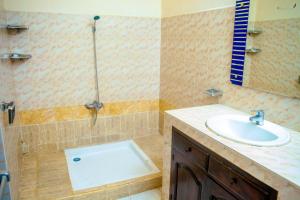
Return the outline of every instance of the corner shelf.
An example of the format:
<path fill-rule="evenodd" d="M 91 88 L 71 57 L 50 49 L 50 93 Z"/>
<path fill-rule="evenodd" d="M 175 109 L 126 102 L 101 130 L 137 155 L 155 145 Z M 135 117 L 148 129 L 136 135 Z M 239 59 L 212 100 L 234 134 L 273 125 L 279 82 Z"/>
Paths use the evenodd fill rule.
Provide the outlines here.
<path fill-rule="evenodd" d="M 31 56 L 33 55 L 28 54 L 12 53 L 6 53 L 1 55 L 0 54 L 0 59 L 3 60 L 19 61 L 27 60 L 33 57 Z"/>

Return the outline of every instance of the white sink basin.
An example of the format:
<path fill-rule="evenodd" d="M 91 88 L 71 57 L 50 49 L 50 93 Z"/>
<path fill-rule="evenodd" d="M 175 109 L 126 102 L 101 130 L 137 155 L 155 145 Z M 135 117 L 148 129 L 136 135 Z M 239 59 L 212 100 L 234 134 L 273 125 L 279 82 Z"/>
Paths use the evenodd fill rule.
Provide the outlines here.
<path fill-rule="evenodd" d="M 206 122 L 206 126 L 211 130 L 218 135 L 233 141 L 246 144 L 257 146 L 280 146 L 286 144 L 290 141 L 290 135 L 288 131 L 284 128 L 280 126 L 270 122 L 264 120 L 264 125 L 260 126 L 261 125 L 256 125 L 250 122 L 249 119 L 250 116 L 238 115 L 221 115 L 208 119 Z"/>

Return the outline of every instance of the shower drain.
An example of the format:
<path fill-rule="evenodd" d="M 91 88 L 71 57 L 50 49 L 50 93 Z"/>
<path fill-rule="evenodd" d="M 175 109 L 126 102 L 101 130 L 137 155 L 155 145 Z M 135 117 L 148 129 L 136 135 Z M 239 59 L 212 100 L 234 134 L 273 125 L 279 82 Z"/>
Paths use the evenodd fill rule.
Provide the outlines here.
<path fill-rule="evenodd" d="M 74 158 L 73 159 L 74 162 L 78 162 L 82 159 L 78 157 Z"/>

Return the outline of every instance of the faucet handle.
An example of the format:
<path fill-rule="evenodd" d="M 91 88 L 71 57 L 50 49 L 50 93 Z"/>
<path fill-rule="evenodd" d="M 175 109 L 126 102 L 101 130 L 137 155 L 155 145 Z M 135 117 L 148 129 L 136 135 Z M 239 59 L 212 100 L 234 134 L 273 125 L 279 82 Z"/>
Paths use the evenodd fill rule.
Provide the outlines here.
<path fill-rule="evenodd" d="M 256 113 L 260 112 L 264 112 L 264 110 L 263 109 L 260 109 L 256 110 L 251 110 L 251 112 Z"/>
<path fill-rule="evenodd" d="M 264 125 L 264 121 L 265 115 L 264 110 L 255 110 L 256 114 L 255 115 L 250 117 L 249 120 L 257 125 Z"/>
<path fill-rule="evenodd" d="M 12 101 L 10 102 L 6 103 L 8 102 L 1 102 L 0 104 L 0 108 L 3 112 L 9 109 L 9 108 L 14 106 L 14 102 Z"/>
<path fill-rule="evenodd" d="M 251 110 L 251 112 L 257 114 L 255 115 L 264 116 L 265 115 L 265 111 L 263 109 L 259 109 L 257 110 Z"/>

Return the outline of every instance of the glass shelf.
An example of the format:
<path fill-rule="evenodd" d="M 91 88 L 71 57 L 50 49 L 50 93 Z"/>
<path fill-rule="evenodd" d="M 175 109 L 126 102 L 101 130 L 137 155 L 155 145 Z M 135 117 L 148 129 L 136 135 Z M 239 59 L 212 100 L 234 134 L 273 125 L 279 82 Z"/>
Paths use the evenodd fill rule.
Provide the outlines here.
<path fill-rule="evenodd" d="M 254 54 L 262 52 L 261 51 L 261 49 L 255 48 L 248 48 L 247 50 L 246 48 L 246 53 L 250 54 Z"/>
<path fill-rule="evenodd" d="M 262 30 L 258 28 L 257 29 L 253 28 L 255 29 L 250 29 L 246 32 L 251 36 L 253 36 L 258 35 L 262 33 Z"/>
<path fill-rule="evenodd" d="M 0 59 L 2 60 L 6 60 L 17 61 L 26 60 L 32 58 L 32 55 L 28 54 L 12 53 L 6 53 L 1 55 L 0 54 Z"/>
<path fill-rule="evenodd" d="M 10 33 L 18 33 L 29 29 L 29 27 L 25 25 L 16 25 L 12 24 L 10 25 L 4 25 L 0 26 L 1 29 L 5 29 Z"/>

